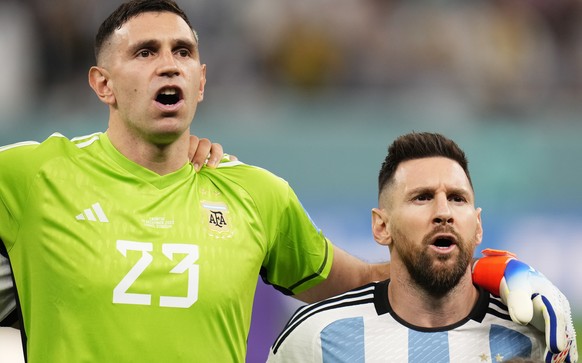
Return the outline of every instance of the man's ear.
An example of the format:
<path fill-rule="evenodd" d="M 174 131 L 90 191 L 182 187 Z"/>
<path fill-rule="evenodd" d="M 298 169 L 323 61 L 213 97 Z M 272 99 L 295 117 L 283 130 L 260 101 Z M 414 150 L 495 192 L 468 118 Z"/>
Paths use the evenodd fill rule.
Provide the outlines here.
<path fill-rule="evenodd" d="M 204 93 L 206 81 L 206 64 L 202 64 L 201 67 L 201 75 L 200 80 L 199 91 L 198 102 L 199 102 L 203 101 L 204 97 Z"/>
<path fill-rule="evenodd" d="M 88 80 L 91 87 L 102 102 L 108 105 L 112 105 L 116 102 L 114 94 L 110 84 L 109 78 L 109 74 L 106 69 L 96 66 L 92 66 L 89 71 L 88 76 Z"/>
<path fill-rule="evenodd" d="M 478 222 L 476 233 L 476 245 L 477 245 L 481 244 L 483 236 L 483 229 L 481 215 L 482 209 L 480 208 L 478 208 L 476 209 L 477 215 L 476 214 L 477 220 L 477 224 Z"/>
<path fill-rule="evenodd" d="M 389 229 L 389 217 L 384 209 L 376 208 L 372 208 L 372 231 L 374 238 L 379 245 L 389 246 L 392 241 L 391 235 Z"/>

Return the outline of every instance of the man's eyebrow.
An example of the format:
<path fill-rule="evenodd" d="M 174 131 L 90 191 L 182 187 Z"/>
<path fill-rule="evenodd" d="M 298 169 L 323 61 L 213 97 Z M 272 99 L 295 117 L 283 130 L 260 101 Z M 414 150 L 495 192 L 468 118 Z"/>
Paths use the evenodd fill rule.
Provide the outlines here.
<path fill-rule="evenodd" d="M 455 187 L 457 188 L 451 188 L 447 190 L 447 195 L 453 195 L 462 196 L 467 198 L 471 200 L 473 199 L 473 193 L 471 189 L 464 188 L 460 187 Z"/>
<path fill-rule="evenodd" d="M 159 47 L 160 43 L 159 41 L 152 39 L 150 40 L 146 40 L 140 41 L 134 44 L 130 45 L 129 49 L 132 54 L 142 49 L 154 49 L 158 47 Z"/>
<path fill-rule="evenodd" d="M 161 42 L 158 40 L 152 39 L 147 40 L 139 41 L 129 47 L 131 53 L 135 53 L 142 49 L 156 49 L 161 46 Z M 172 39 L 173 48 L 186 48 L 193 52 L 197 52 L 197 45 L 194 41 L 186 39 Z"/>
<path fill-rule="evenodd" d="M 406 196 L 410 196 L 424 194 L 434 194 L 434 188 L 428 187 L 422 186 L 424 187 L 418 187 L 411 189 L 406 192 Z"/>
<path fill-rule="evenodd" d="M 185 39 L 176 39 L 174 40 L 175 46 L 181 47 L 185 47 L 188 48 L 193 49 L 197 48 L 197 43 L 192 41 L 193 40 Z"/>
<path fill-rule="evenodd" d="M 197 42 L 195 42 L 189 39 L 177 39 L 173 42 L 175 43 L 174 47 L 180 48 L 184 48 L 188 49 L 191 53 L 196 54 L 198 51 L 198 47 Z"/>
<path fill-rule="evenodd" d="M 433 194 L 435 193 L 435 189 L 431 187 L 427 187 L 423 186 L 424 187 L 419 187 L 411 189 L 405 194 L 408 196 L 424 194 Z M 470 189 L 462 188 L 447 188 L 447 194 L 450 195 L 455 195 L 470 196 L 472 195 L 472 191 Z"/>

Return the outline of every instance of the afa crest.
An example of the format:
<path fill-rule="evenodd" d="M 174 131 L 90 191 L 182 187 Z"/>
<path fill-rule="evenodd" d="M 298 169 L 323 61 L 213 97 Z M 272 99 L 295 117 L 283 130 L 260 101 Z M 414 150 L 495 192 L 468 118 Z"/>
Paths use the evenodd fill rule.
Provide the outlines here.
<path fill-rule="evenodd" d="M 214 211 L 210 210 L 209 223 L 213 225 L 218 228 L 223 228 L 228 226 L 228 225 L 225 218 L 225 214 L 221 211 Z"/>
<path fill-rule="evenodd" d="M 230 219 L 228 207 L 225 203 L 219 202 L 212 202 L 204 201 L 201 203 L 205 213 L 203 213 L 204 219 L 208 226 L 210 234 L 219 237 L 230 237 L 231 233 L 230 223 Z"/>

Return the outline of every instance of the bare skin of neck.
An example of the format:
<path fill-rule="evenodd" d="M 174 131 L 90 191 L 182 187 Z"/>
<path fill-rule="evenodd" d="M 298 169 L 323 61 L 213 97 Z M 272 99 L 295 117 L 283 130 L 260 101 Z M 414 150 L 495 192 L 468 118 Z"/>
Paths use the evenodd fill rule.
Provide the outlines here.
<path fill-rule="evenodd" d="M 174 172 L 184 166 L 188 161 L 189 134 L 188 130 L 174 140 L 157 142 L 148 140 L 146 136 L 141 136 L 118 127 L 119 124 L 110 123 L 107 134 L 114 147 L 127 158 L 140 165 L 151 170 L 160 175 L 165 175 Z"/>
<path fill-rule="evenodd" d="M 471 273 L 469 268 L 457 286 L 442 298 L 436 298 L 432 296 L 413 282 L 404 266 L 392 260 L 391 273 L 391 279 L 388 289 L 388 293 L 390 304 L 396 314 L 410 324 L 421 327 L 432 328 L 442 327 L 456 323 L 468 316 L 478 299 L 478 291 L 472 283 Z"/>

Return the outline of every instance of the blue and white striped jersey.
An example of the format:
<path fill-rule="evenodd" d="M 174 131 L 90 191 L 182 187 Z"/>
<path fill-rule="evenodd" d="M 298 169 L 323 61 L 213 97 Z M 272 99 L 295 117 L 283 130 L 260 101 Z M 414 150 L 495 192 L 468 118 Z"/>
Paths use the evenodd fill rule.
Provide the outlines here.
<path fill-rule="evenodd" d="M 306 363 L 325 362 L 396 362 L 400 363 L 501 362 L 513 357 L 543 358 L 545 346 L 543 333 L 530 326 L 522 326 L 511 321 L 506 307 L 500 300 L 481 289 L 478 301 L 469 316 L 455 324 L 440 328 L 422 328 L 407 323 L 393 312 L 388 297 L 389 280 L 363 286 L 333 298 L 299 308 L 292 317 L 271 348 L 268 362 L 299 362 Z"/>

